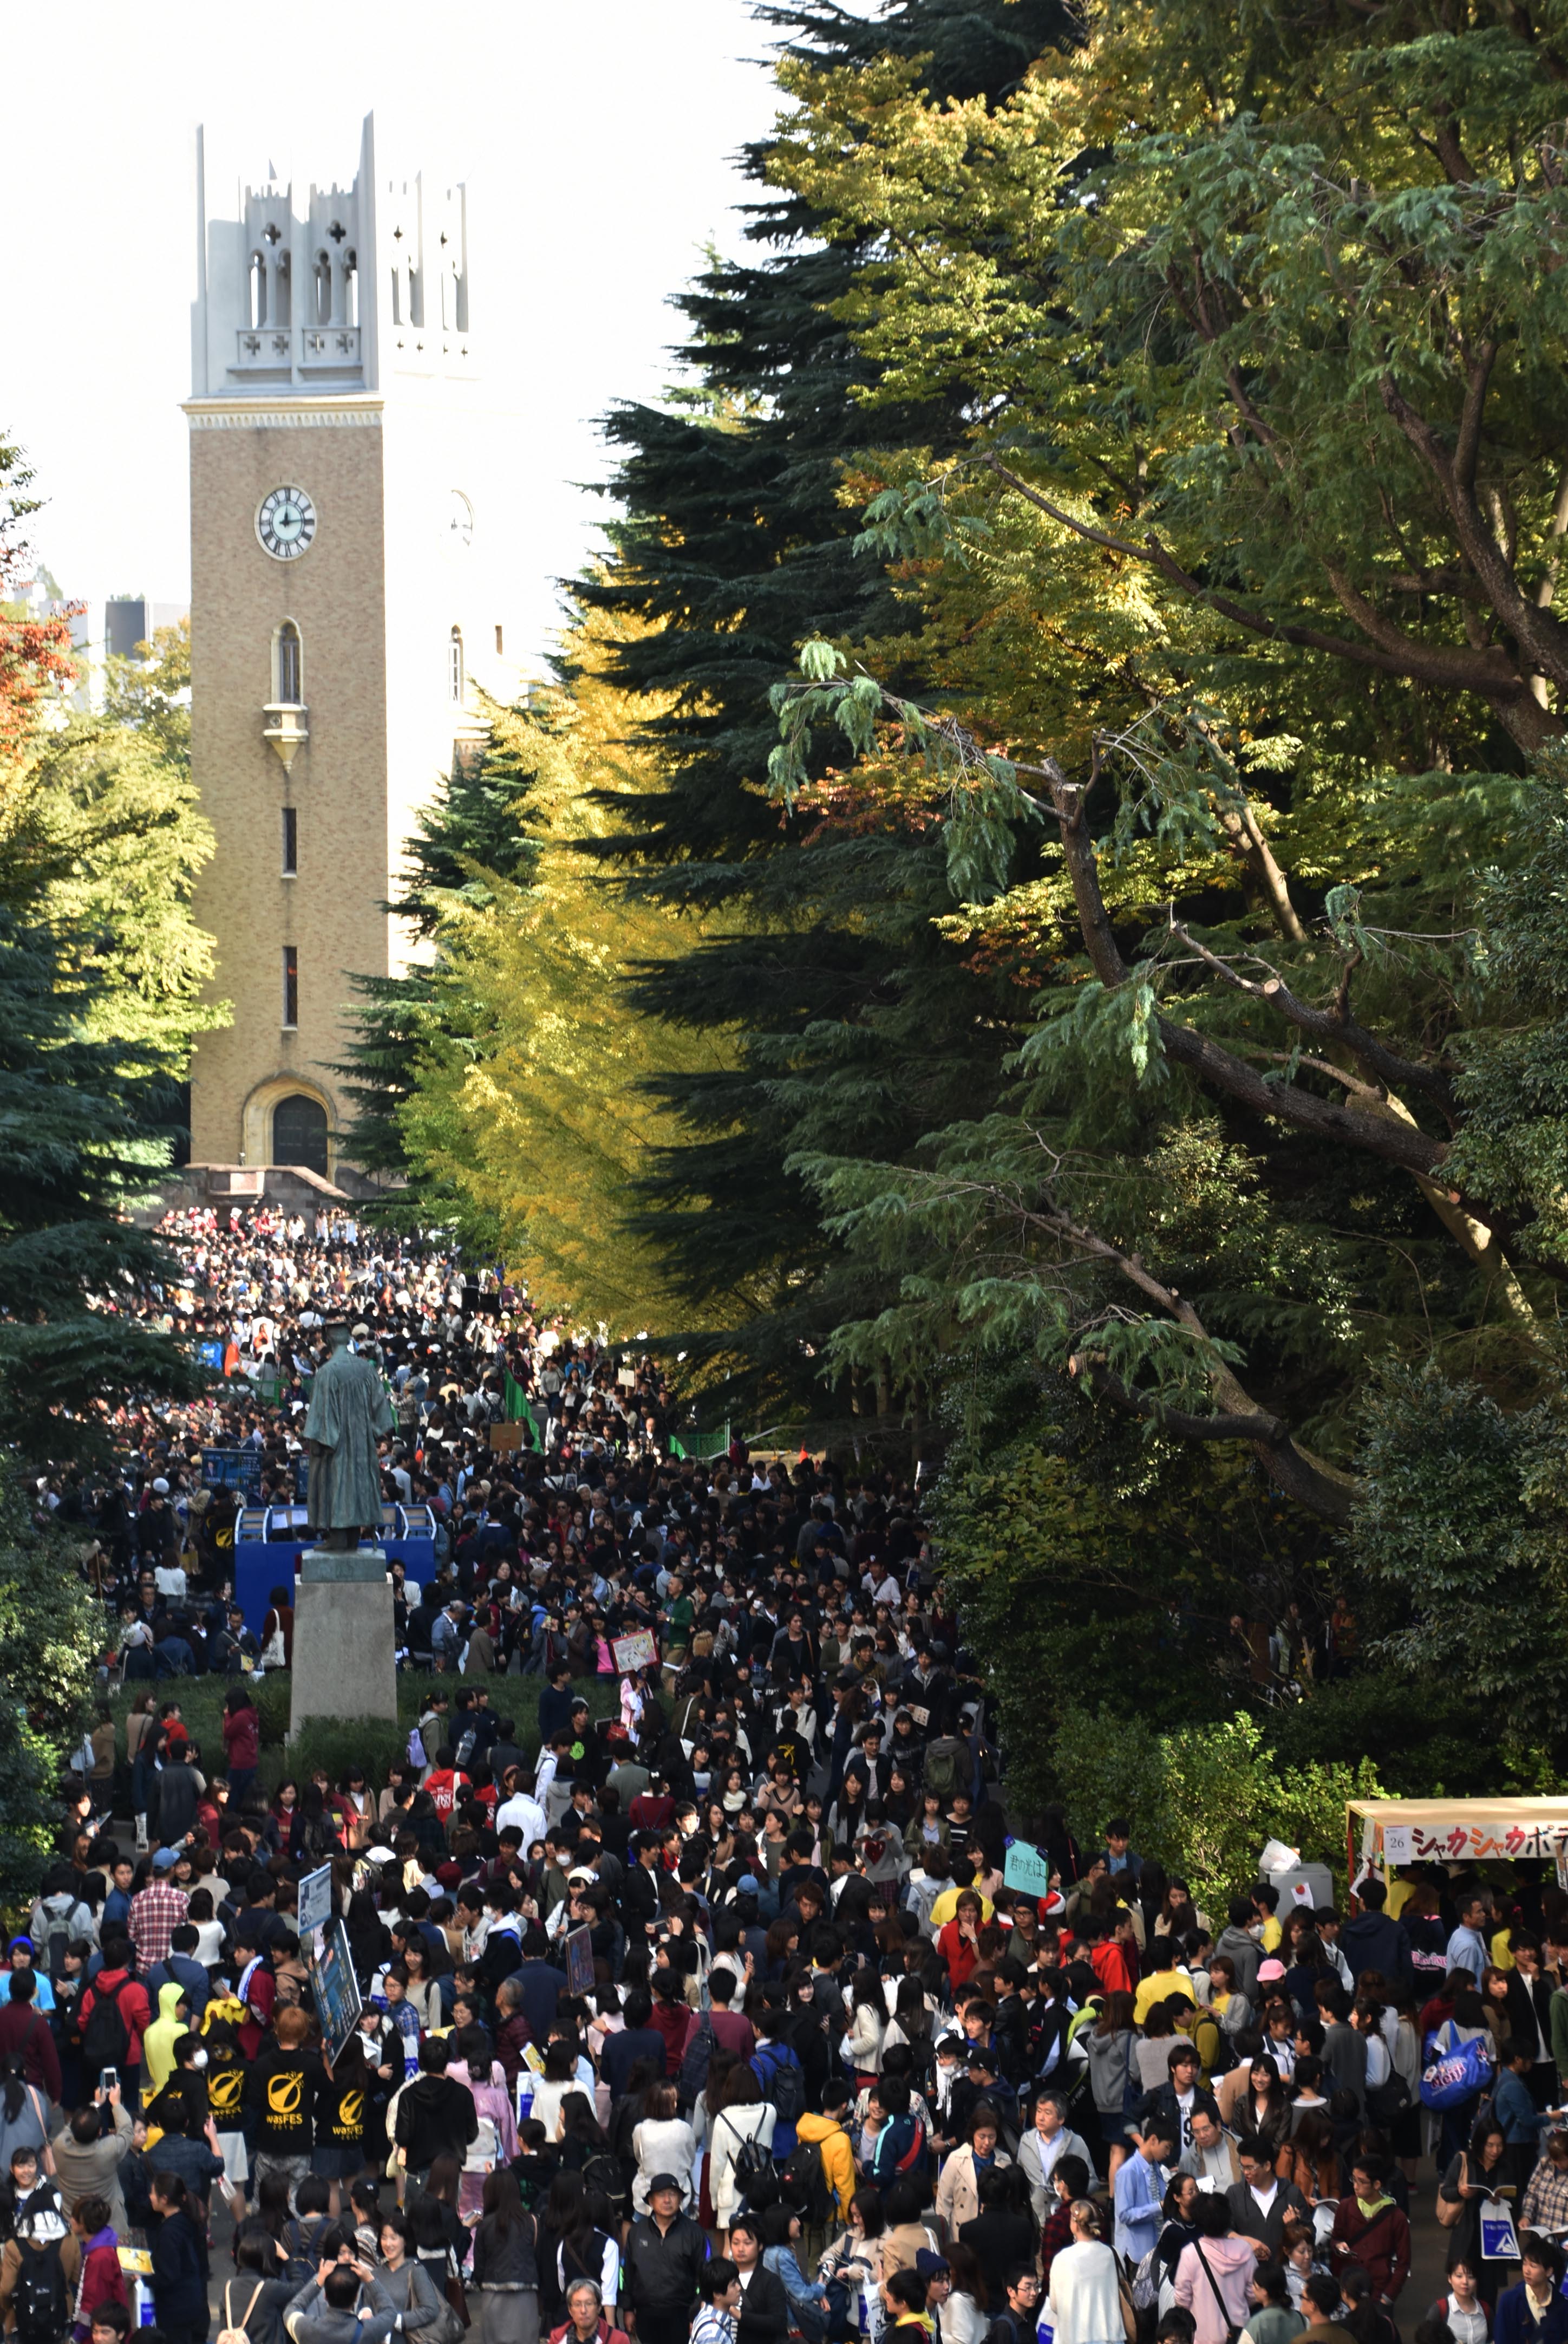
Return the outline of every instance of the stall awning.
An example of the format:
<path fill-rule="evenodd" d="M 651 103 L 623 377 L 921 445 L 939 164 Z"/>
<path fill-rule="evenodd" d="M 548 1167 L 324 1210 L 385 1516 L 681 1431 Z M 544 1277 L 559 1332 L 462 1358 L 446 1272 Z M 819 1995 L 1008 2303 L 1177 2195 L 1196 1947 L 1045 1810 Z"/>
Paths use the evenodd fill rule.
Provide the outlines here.
<path fill-rule="evenodd" d="M 1387 1864 L 1415 1861 L 1473 1862 L 1531 1858 L 1559 1859 L 1568 1853 L 1568 1797 L 1469 1798 L 1350 1802 L 1347 1808 L 1347 1844 L 1353 1873 L 1357 1858 Z"/>

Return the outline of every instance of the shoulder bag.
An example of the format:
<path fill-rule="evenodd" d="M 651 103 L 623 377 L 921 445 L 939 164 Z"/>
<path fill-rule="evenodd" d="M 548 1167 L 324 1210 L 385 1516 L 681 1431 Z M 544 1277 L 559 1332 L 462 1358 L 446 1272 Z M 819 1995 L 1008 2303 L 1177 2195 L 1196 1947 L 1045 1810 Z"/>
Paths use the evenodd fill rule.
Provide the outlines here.
<path fill-rule="evenodd" d="M 1239 2326 L 1231 2320 L 1229 2309 L 1211 2268 L 1207 2262 L 1201 2242 L 1194 2238 L 1192 2244 L 1221 2312 L 1225 2329 L 1226 2344 L 1236 2344 L 1242 2331 Z"/>

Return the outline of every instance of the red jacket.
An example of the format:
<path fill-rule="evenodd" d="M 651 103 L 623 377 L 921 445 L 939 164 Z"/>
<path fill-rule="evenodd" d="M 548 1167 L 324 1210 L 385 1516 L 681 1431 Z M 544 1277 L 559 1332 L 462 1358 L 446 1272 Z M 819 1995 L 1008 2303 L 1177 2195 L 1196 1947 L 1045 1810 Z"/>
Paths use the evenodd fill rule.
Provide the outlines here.
<path fill-rule="evenodd" d="M 611 2326 L 607 2317 L 601 2313 L 598 2329 L 598 2344 L 630 2344 L 626 2331 Z M 549 2331 L 549 2344 L 563 2344 L 563 2340 L 576 2333 L 568 2320 Z"/>
<path fill-rule="evenodd" d="M 123 2272 L 119 2262 L 117 2235 L 112 2228 L 105 2228 L 85 2243 L 79 2299 L 75 2313 L 75 2326 L 90 2329 L 95 2311 L 99 2305 L 112 2302 L 129 2309 Z"/>
<path fill-rule="evenodd" d="M 967 1984 L 979 1962 L 978 1945 L 975 1940 L 961 1936 L 959 1920 L 956 1916 L 946 1924 L 939 1933 L 936 1941 L 937 1951 L 946 1965 L 954 1992 Z"/>
<path fill-rule="evenodd" d="M 125 2064 L 135 2066 L 142 2062 L 142 2034 L 151 2025 L 153 2015 L 146 1991 L 125 1967 L 111 1970 L 105 1968 L 82 1994 L 78 2006 L 79 2021 L 84 2028 L 96 2000 L 102 1995 L 116 2000 L 130 2040 Z"/>
<path fill-rule="evenodd" d="M 664 2037 L 666 2048 L 665 2058 L 667 2077 L 673 2080 L 678 2076 L 685 2048 L 695 2021 L 695 2015 L 684 2002 L 655 1999 L 650 2026 Z"/>
<path fill-rule="evenodd" d="M 1091 1964 L 1102 1985 L 1109 1991 L 1122 1991 L 1135 1995 L 1139 1981 L 1136 1957 L 1121 1944 L 1114 1940 L 1101 1940 L 1091 1949 Z"/>
<path fill-rule="evenodd" d="M 1384 2201 L 1369 2222 L 1352 2194 L 1340 2198 L 1331 2237 L 1331 2269 L 1337 2276 L 1353 2262 L 1368 2271 L 1380 2295 L 1392 2302 L 1398 2296 L 1409 2275 L 1412 2251 L 1410 2226 L 1405 2216 L 1392 2201 Z"/>
<path fill-rule="evenodd" d="M 58 2053 L 50 2026 L 34 2004 L 7 2001 L 0 2006 L 0 2061 L 20 2053 L 25 2079 L 56 2102 L 61 2096 L 62 2082 Z"/>
<path fill-rule="evenodd" d="M 236 1713 L 225 1714 L 221 1722 L 228 1770 L 254 1769 L 258 1765 L 259 1744 L 259 1720 L 254 1707 L 246 1706 Z"/>

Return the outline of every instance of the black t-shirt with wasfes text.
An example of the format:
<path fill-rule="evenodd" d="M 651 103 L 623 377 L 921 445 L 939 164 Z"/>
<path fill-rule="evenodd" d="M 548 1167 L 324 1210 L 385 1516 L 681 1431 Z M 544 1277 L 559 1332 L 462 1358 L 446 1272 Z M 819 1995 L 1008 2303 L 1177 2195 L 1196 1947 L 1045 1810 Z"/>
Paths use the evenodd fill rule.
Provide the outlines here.
<path fill-rule="evenodd" d="M 336 2077 L 323 2076 L 316 2107 L 317 2146 L 357 2149 L 363 2142 L 367 2117 L 372 2112 L 373 2096 L 363 2078 L 351 2075 Z"/>
<path fill-rule="evenodd" d="M 326 2068 L 319 2055 L 308 2049 L 286 2050 L 275 2043 L 267 2043 L 249 2067 L 244 2100 L 256 2118 L 256 2147 L 279 2156 L 310 2152 L 314 2145 L 314 2112 Z"/>

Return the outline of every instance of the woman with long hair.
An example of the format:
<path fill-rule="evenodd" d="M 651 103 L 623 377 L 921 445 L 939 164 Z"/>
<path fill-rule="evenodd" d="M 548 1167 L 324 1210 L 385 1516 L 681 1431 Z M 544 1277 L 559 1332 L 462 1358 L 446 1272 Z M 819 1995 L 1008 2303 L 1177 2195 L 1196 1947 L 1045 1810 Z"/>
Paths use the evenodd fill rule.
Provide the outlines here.
<path fill-rule="evenodd" d="M 846 2044 L 858 2091 L 870 2087 L 880 2071 L 887 2023 L 887 2008 L 882 1982 L 876 1971 L 863 1965 L 855 1971 L 851 1983 Z"/>
<path fill-rule="evenodd" d="M 517 2178 L 511 2171 L 501 2167 L 484 2177 L 481 2216 L 474 2235 L 471 2287 L 483 2295 L 483 2331 L 487 2344 L 538 2344 L 539 2329 L 538 2226 L 534 2216 L 523 2208 Z"/>
<path fill-rule="evenodd" d="M 1348 2187 L 1348 2177 L 1335 2140 L 1332 2124 L 1325 2113 L 1311 2109 L 1297 2115 L 1293 2129 L 1281 2147 L 1275 2168 L 1280 2177 L 1296 2187 L 1315 2212 L 1319 2205 L 1334 2205 Z"/>
<path fill-rule="evenodd" d="M 1448 2234 L 1448 2268 L 1462 2261 L 1476 2277 L 1478 2293 L 1493 2310 L 1504 2276 L 1512 2277 L 1512 2268 L 1497 2258 L 1482 2257 L 1482 2214 L 1499 2215 L 1510 2203 L 1495 2194 L 1513 2181 L 1513 2167 L 1503 2126 L 1490 2114 L 1476 2120 L 1466 2147 L 1452 2155 L 1440 2181 L 1437 2206 L 1439 2220 Z"/>
<path fill-rule="evenodd" d="M 721 2099 L 709 2125 L 709 2185 L 717 2230 L 726 2235 L 744 2194 L 734 2169 L 744 2143 L 754 2140 L 761 2148 L 771 2147 L 777 2111 L 764 2098 L 760 2084 L 749 2063 L 738 2062 L 727 2076 Z"/>
<path fill-rule="evenodd" d="M 849 2203 L 846 2228 L 829 2246 L 819 2260 L 818 2276 L 829 2292 L 829 2338 L 849 2340 L 865 2337 L 870 2344 L 879 2336 L 886 2317 L 879 2292 L 882 2271 L 881 2244 L 886 2227 L 881 2196 L 876 2188 L 865 2186 L 855 2192 Z"/>
<path fill-rule="evenodd" d="M 330 2065 L 317 2101 L 316 2140 L 310 2161 L 312 2173 L 329 2180 L 329 2211 L 335 2218 L 341 2212 L 349 2183 L 365 2169 L 369 2160 L 367 2127 L 372 2127 L 371 2138 L 378 2139 L 373 2107 L 379 2083 L 367 2058 L 364 2036 L 357 2028 Z"/>
<path fill-rule="evenodd" d="M 1277 2153 L 1290 2131 L 1291 2107 L 1276 2062 L 1263 2052 L 1252 2059 L 1240 2113 L 1239 2130 L 1258 2135 L 1268 2146 L 1272 2155 Z"/>
<path fill-rule="evenodd" d="M 649 2183 L 654 2175 L 665 2172 L 684 2176 L 690 2171 L 695 2154 L 695 2140 L 691 2126 L 680 2117 L 675 2084 L 662 2078 L 653 2081 L 643 2094 L 640 2115 L 631 2137 L 636 2170 L 631 2191 L 634 2212 L 639 2216 L 648 2212 Z"/>
<path fill-rule="evenodd" d="M 1092 2100 L 1103 2163 L 1111 2183 L 1131 2151 L 1127 2119 L 1123 2113 L 1131 2081 L 1136 2077 L 1136 2049 L 1138 2039 L 1133 2016 L 1133 1995 L 1118 1989 L 1104 1995 L 1097 2022 L 1081 2036 L 1089 2065 Z"/>
<path fill-rule="evenodd" d="M 571 2284 L 585 2278 L 598 2287 L 605 2300 L 613 2302 L 618 2286 L 619 2253 L 614 2240 L 594 2222 L 584 2179 L 580 2173 L 559 2169 L 553 2178 L 538 2230 L 538 2254 L 541 2322 L 552 2329 L 567 2319 L 566 2297 Z"/>
<path fill-rule="evenodd" d="M 151 2208 L 157 2220 L 150 2238 L 152 2288 L 157 2324 L 168 2344 L 206 2344 L 209 2324 L 206 2231 L 194 2221 L 185 2183 L 173 2172 L 155 2169 L 149 2189 Z"/>

